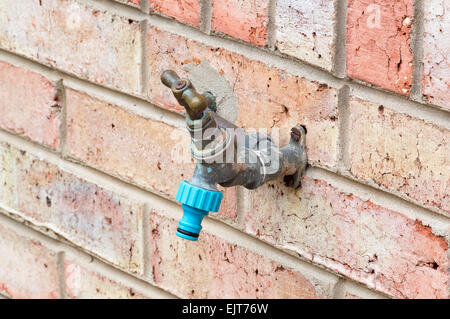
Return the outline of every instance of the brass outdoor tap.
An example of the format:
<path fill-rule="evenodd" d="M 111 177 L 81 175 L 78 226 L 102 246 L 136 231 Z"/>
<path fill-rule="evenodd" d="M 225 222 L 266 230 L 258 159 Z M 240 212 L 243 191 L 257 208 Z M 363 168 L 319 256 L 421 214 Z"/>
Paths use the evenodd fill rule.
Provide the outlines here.
<path fill-rule="evenodd" d="M 203 218 L 210 212 L 217 212 L 223 196 L 216 187 L 217 183 L 225 188 L 238 185 L 250 189 L 254 189 L 266 182 L 284 175 L 286 183 L 295 188 L 299 187 L 307 165 L 307 160 L 305 139 L 306 129 L 300 125 L 293 127 L 289 144 L 279 149 L 270 136 L 264 133 L 247 132 L 211 111 L 215 109 L 215 98 L 210 92 L 198 93 L 188 79 L 180 79 L 174 71 L 168 70 L 162 74 L 161 79 L 164 85 L 170 87 L 179 104 L 185 108 L 188 115 L 186 119 L 187 127 L 191 135 L 191 153 L 197 163 L 195 171 L 190 180 L 181 182 L 175 199 L 181 202 L 184 213 L 177 230 L 177 235 L 183 238 L 194 241 L 198 238 Z"/>

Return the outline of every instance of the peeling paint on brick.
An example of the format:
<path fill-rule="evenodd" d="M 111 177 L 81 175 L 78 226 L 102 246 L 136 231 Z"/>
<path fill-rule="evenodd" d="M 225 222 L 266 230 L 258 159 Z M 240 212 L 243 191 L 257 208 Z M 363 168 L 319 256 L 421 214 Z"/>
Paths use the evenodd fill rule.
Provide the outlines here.
<path fill-rule="evenodd" d="M 25 136 L 37 142 L 48 146 L 54 149 L 58 148 L 59 144 L 59 128 L 61 120 L 61 101 L 55 84 L 40 74 L 23 68 L 14 66 L 0 61 L 0 126 L 17 134 Z"/>
<path fill-rule="evenodd" d="M 95 98 L 79 91 L 68 89 L 67 94 L 68 116 L 68 151 L 70 155 L 76 158 L 141 185 L 166 197 L 175 197 L 179 182 L 184 179 L 190 178 L 195 167 L 189 151 L 190 137 L 187 131 L 175 128 L 167 124 L 130 113 L 117 106 Z"/>
<path fill-rule="evenodd" d="M 2 143 L 0 147 L 0 180 L 2 187 L 0 194 L 0 202 L 19 211 L 39 224 L 44 224 L 59 234 L 78 245 L 122 267 L 135 272 L 142 272 L 141 226 L 143 210 L 143 205 L 113 193 L 61 170 L 57 167 L 32 155 Z"/>
<path fill-rule="evenodd" d="M 305 177 L 302 183 L 302 189 L 296 192 L 277 183 L 268 184 L 254 191 L 246 191 L 244 196 L 246 231 L 279 247 L 295 251 L 301 256 L 331 269 L 389 295 L 404 298 L 448 298 L 448 261 L 447 254 L 448 244 L 444 238 L 434 235 L 431 228 L 423 226 L 419 221 L 413 220 L 398 212 L 393 211 L 363 200 L 352 194 L 347 194 L 324 181 Z"/>
<path fill-rule="evenodd" d="M 12 298 L 24 299 L 39 298 L 58 298 L 58 287 L 57 254 L 43 245 L 39 242 L 32 240 L 19 234 L 15 231 L 0 224 L 0 292 Z"/>
<path fill-rule="evenodd" d="M 219 238 L 204 231 L 198 242 L 191 242 L 179 238 L 175 236 L 176 225 L 177 221 L 152 213 L 150 222 L 151 236 L 150 246 L 151 252 L 150 262 L 152 266 L 155 283 L 185 298 L 323 298 L 324 296 L 317 292 L 314 284 L 297 271 L 291 270 L 267 258 Z"/>
<path fill-rule="evenodd" d="M 149 7 L 151 11 L 158 12 L 173 18 L 181 22 L 193 25 L 194 26 L 199 26 L 200 20 L 200 0 L 144 0 L 149 2 Z"/>
<path fill-rule="evenodd" d="M 276 45 L 279 51 L 320 67 L 330 71 L 332 67 L 332 60 L 334 55 L 333 36 L 335 19 L 334 18 L 336 1 L 332 0 L 311 0 L 307 1 L 299 0 L 278 0 L 276 12 Z"/>
<path fill-rule="evenodd" d="M 78 1 L 47 0 L 42 2 L 38 0 L 24 1 L 5 0 L 0 3 L 0 47 L 49 65 L 96 83 L 137 95 L 141 92 L 139 83 L 141 59 L 140 50 L 140 27 L 137 21 L 130 23 L 128 19 L 105 12 L 96 10 Z M 12 21 L 21 21 L 13 24 Z"/>
<path fill-rule="evenodd" d="M 446 129 L 424 121 L 357 98 L 352 98 L 350 102 L 350 118 L 349 145 L 350 171 L 357 178 L 374 183 L 388 189 L 399 193 L 418 202 L 423 205 L 440 209 L 450 215 L 450 131 Z"/>
<path fill-rule="evenodd" d="M 218 31 L 239 39 L 253 44 L 262 46 L 266 44 L 267 36 L 268 10 L 269 0 L 212 0 L 212 17 L 211 26 L 212 30 Z"/>
<path fill-rule="evenodd" d="M 411 23 L 409 23 L 413 16 L 413 5 L 412 0 L 391 1 L 387 0 L 348 0 L 347 27 L 347 70 L 348 76 L 374 84 L 381 87 L 408 96 L 411 87 L 413 57 L 410 46 L 410 40 Z"/>
<path fill-rule="evenodd" d="M 383 294 L 397 298 L 449 298 L 447 218 L 450 214 L 450 131 L 441 124 L 446 109 L 450 109 L 449 1 L 379 0 L 222 0 L 144 0 L 89 1 L 79 0 L 0 1 L 0 56 L 0 87 L 0 205 L 6 211 L 0 229 L 0 295 L 21 298 L 82 298 L 145 298 L 127 285 L 135 280 L 120 271 L 132 272 L 158 287 L 184 298 L 363 298 Z M 219 213 L 207 222 L 198 243 L 176 237 L 177 220 L 167 217 L 177 213 L 173 202 L 180 180 L 189 180 L 194 170 L 188 132 L 174 127 L 158 107 L 184 115 L 184 110 L 159 78 L 166 68 L 190 79 L 200 92 L 210 90 L 217 97 L 218 113 L 245 129 L 266 129 L 281 147 L 289 141 L 291 127 L 302 123 L 308 130 L 306 138 L 309 163 L 316 167 L 302 180 L 302 188 L 294 190 L 283 185 L 281 179 L 251 191 L 239 187 L 221 188 L 225 195 Z M 45 243 L 27 237 L 29 225 L 109 263 L 68 260 Z M 423 63 L 422 86 L 414 73 L 414 100 L 422 88 L 423 99 L 417 103 L 407 98 L 412 83 L 413 49 L 422 48 L 414 62 Z M 359 94 L 399 102 L 401 106 L 375 104 L 347 94 L 349 89 Z M 137 187 L 155 193 L 145 203 L 133 197 L 144 194 Z M 337 79 L 330 71 L 338 71 L 346 64 L 348 78 Z M 142 111 L 146 104 L 129 94 L 148 100 L 155 107 Z M 161 23 L 162 30 L 141 20 Z M 11 216 L 25 225 L 6 222 Z M 386 90 L 407 96 L 394 96 Z M 169 200 L 156 200 L 156 194 Z M 345 45 L 341 41 L 346 31 Z"/>

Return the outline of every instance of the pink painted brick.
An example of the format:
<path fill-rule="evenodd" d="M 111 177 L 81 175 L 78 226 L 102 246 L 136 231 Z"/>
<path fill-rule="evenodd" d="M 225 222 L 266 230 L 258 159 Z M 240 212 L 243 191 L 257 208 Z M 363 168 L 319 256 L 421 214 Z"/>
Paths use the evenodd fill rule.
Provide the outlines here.
<path fill-rule="evenodd" d="M 17 67 L 0 61 L 0 126 L 17 134 L 25 136 L 37 142 L 48 146 L 56 150 L 59 145 L 59 130 L 61 114 L 61 106 L 57 88 L 54 83 L 40 74 L 21 67 Z"/>
<path fill-rule="evenodd" d="M 334 31 L 336 4 L 337 2 L 333 0 L 312 0 L 308 1 L 298 0 L 278 0 L 276 10 L 276 45 L 279 51 L 330 71 L 332 69 L 332 65 L 334 54 Z"/>
<path fill-rule="evenodd" d="M 221 48 L 213 48 L 177 35 L 153 28 L 149 28 L 148 32 L 149 94 L 149 100 L 156 105 L 179 112 L 184 109 L 178 105 L 171 92 L 161 84 L 160 75 L 165 69 L 174 69 L 181 77 L 188 74 L 181 68 L 206 68 L 210 72 L 209 77 L 214 76 L 221 79 L 225 85 L 229 84 L 229 88 L 233 95 L 225 97 L 218 105 L 219 111 L 232 113 L 237 117 L 235 123 L 246 128 L 265 128 L 270 132 L 273 127 L 280 129 L 280 145 L 288 143 L 290 128 L 300 123 L 306 126 L 308 130 L 307 140 L 308 156 L 313 164 L 330 167 L 336 164 L 338 147 L 337 106 L 337 90 L 324 84 L 313 82 L 295 76 L 277 68 L 268 66 L 262 63 L 228 51 Z M 231 109 L 223 110 L 221 102 L 236 99 L 236 110 Z M 206 87 L 209 83 L 209 79 L 204 79 Z"/>
<path fill-rule="evenodd" d="M 48 248 L 39 241 L 33 240 L 20 234 L 15 230 L 9 228 L 0 224 L 0 292 L 12 298 L 22 298 L 27 299 L 58 298 L 59 292 L 57 264 L 57 253 Z"/>
<path fill-rule="evenodd" d="M 190 24 L 194 26 L 199 26 L 200 20 L 200 0 L 148 0 L 150 10 L 154 12 L 158 12 L 173 18 L 183 23 Z"/>
<path fill-rule="evenodd" d="M 66 89 L 68 132 L 67 151 L 73 157 L 95 167 L 139 185 L 167 198 L 174 199 L 180 182 L 191 178 L 195 168 L 189 149 L 190 143 L 190 134 L 185 130 L 181 130 L 164 123 L 146 118 L 129 112 L 119 107 L 72 89 Z M 223 216 L 234 219 L 236 215 L 236 209 L 235 188 L 225 189 L 225 198 L 219 213 Z"/>
<path fill-rule="evenodd" d="M 219 216 L 225 217 L 234 220 L 237 218 L 237 200 L 236 187 L 222 187 L 219 185 L 217 185 L 218 190 L 222 192 L 223 193 L 223 197 L 218 213 L 210 213 L 210 216 L 214 217 L 218 215 Z"/>
<path fill-rule="evenodd" d="M 413 58 L 410 46 L 410 33 L 413 16 L 413 0 L 392 1 L 388 0 L 348 0 L 347 23 L 347 72 L 349 77 L 365 81 L 401 94 L 408 95 L 410 90 L 412 78 L 412 64 Z"/>
<path fill-rule="evenodd" d="M 268 8 L 269 4 L 269 0 L 212 0 L 212 17 L 211 26 L 212 30 L 221 32 L 244 41 L 263 46 L 267 41 Z"/>
<path fill-rule="evenodd" d="M 424 2 L 424 28 L 423 61 L 423 93 L 429 102 L 443 107 L 450 110 L 450 17 L 450 2 L 443 0 L 429 0 Z"/>
<path fill-rule="evenodd" d="M 54 165 L 4 143 L 0 147 L 0 178 L 2 185 L 0 192 L 0 203 L 18 211 L 34 222 L 48 227 L 77 245 L 82 247 L 119 266 L 134 272 L 142 272 L 141 223 L 142 223 L 143 205 L 109 191 L 66 172 Z"/>
<path fill-rule="evenodd" d="M 138 22 L 102 11 L 96 10 L 76 0 L 63 1 L 55 0 L 41 1 L 37 0 L 25 1 L 4 0 L 0 10 L 0 47 L 30 58 L 97 83 L 133 94 L 140 94 L 140 27 Z"/>
<path fill-rule="evenodd" d="M 279 247 L 294 251 L 303 257 L 365 284 L 372 288 L 395 297 L 404 298 L 448 298 L 448 262 L 447 253 L 448 245 L 445 239 L 434 234 L 431 228 L 398 212 L 387 209 L 340 190 L 324 181 L 304 177 L 301 190 L 293 191 L 278 183 L 269 184 L 255 190 L 246 192 L 244 198 L 245 205 L 244 216 L 246 231 Z"/>
<path fill-rule="evenodd" d="M 67 88 L 66 96 L 67 106 L 68 138 L 67 149 L 69 154 L 75 158 L 140 185 L 166 197 L 174 197 L 180 181 L 191 177 L 195 167 L 189 151 L 190 137 L 187 131 L 175 128 L 165 123 L 149 119 L 129 112 L 117 105 L 113 105 L 82 92 Z"/>
<path fill-rule="evenodd" d="M 141 299 L 145 297 L 142 294 L 138 293 L 133 289 L 115 281 L 102 274 L 84 267 L 73 261 L 65 261 L 65 281 L 68 297 L 74 299 Z"/>
<path fill-rule="evenodd" d="M 177 221 L 167 217 L 163 217 L 153 212 L 150 219 L 151 238 L 149 243 L 150 251 L 150 260 L 153 270 L 154 282 L 159 286 L 185 298 L 323 298 L 324 296 L 318 291 L 313 282 L 297 271 L 288 269 L 273 261 L 237 245 L 230 243 L 203 230 L 199 242 L 191 242 L 180 238 L 175 235 Z"/>
<path fill-rule="evenodd" d="M 351 173 L 357 178 L 367 182 L 374 183 L 395 193 L 413 200 L 423 205 L 441 210 L 450 216 L 450 134 L 449 130 L 413 117 L 396 112 L 383 106 L 355 98 L 351 98 L 350 108 L 349 155 Z"/>

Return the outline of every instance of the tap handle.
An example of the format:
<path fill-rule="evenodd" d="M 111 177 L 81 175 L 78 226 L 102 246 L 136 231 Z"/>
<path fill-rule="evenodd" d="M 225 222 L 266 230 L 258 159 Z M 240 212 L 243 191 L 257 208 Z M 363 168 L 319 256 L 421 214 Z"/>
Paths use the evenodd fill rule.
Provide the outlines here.
<path fill-rule="evenodd" d="M 170 88 L 176 81 L 180 80 L 180 77 L 172 70 L 167 70 L 163 72 L 161 76 L 161 80 L 164 85 Z"/>
<path fill-rule="evenodd" d="M 172 92 L 177 100 L 179 104 L 185 107 L 187 113 L 192 120 L 196 120 L 202 118 L 203 112 L 212 102 L 211 98 L 202 94 L 198 93 L 192 84 L 188 79 L 181 79 L 173 70 L 167 70 L 162 73 L 161 78 L 162 83 L 167 87 L 171 88 Z"/>

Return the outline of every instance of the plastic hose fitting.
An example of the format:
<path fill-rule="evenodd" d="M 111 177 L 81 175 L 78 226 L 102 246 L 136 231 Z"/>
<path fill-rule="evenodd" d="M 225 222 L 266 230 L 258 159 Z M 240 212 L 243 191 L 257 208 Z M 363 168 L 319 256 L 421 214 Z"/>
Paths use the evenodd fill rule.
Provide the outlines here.
<path fill-rule="evenodd" d="M 209 212 L 218 212 L 223 196 L 221 192 L 213 191 L 193 185 L 185 181 L 182 181 L 178 189 L 176 200 L 182 203 L 183 213 L 183 217 L 179 222 L 176 234 L 180 237 L 186 239 L 193 241 L 196 241 L 202 228 L 201 224 L 204 217 L 208 215 Z"/>

